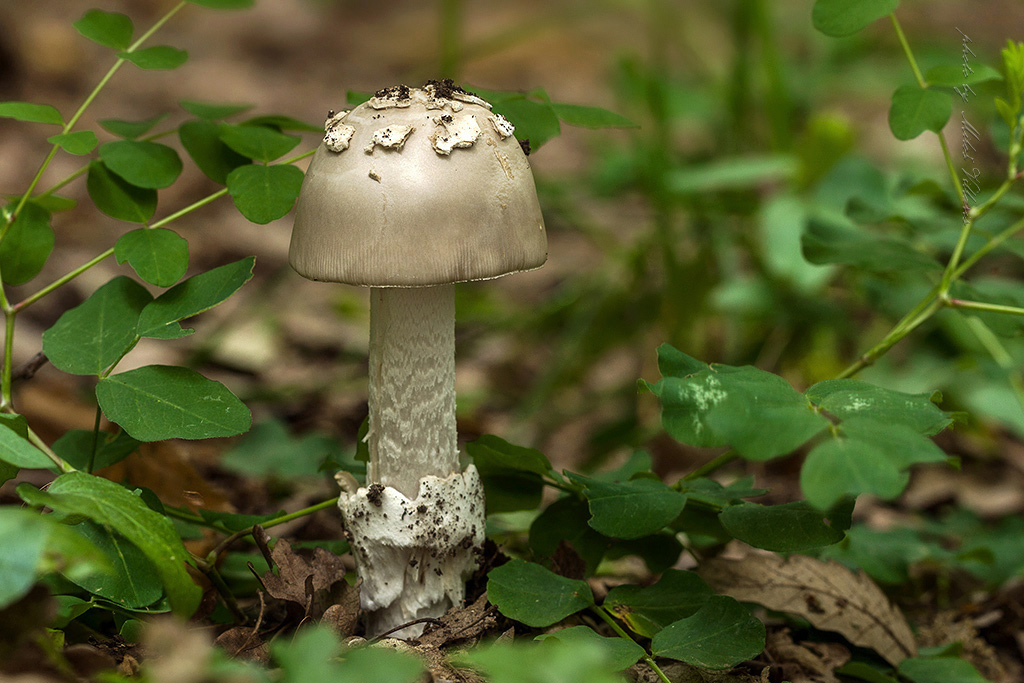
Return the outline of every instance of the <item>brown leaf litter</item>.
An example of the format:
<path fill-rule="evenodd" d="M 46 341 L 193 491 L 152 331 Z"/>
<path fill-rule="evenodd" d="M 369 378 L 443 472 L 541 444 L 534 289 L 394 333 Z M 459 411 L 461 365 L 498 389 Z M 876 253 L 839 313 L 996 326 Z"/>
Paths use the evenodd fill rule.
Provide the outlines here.
<path fill-rule="evenodd" d="M 916 654 L 917 649 L 913 634 L 904 616 L 866 574 L 852 571 L 835 562 L 826 562 L 810 557 L 795 555 L 787 558 L 765 553 L 756 553 L 739 560 L 716 558 L 704 563 L 697 572 L 715 591 L 745 602 L 757 603 L 769 609 L 795 614 L 806 619 L 817 629 L 840 633 L 852 644 L 874 650 L 893 666 Z"/>
<path fill-rule="evenodd" d="M 257 544 L 270 566 L 278 568 L 278 573 L 268 572 L 258 577 L 264 590 L 270 596 L 299 607 L 303 621 L 311 619 L 318 622 L 331 607 L 335 607 L 331 616 L 331 623 L 337 627 L 353 628 L 358 619 L 358 587 L 349 585 L 345 579 L 347 565 L 342 558 L 320 547 L 315 548 L 311 558 L 295 552 L 287 540 L 279 538 L 272 551 L 268 547 L 269 537 L 262 528 L 257 526 L 253 535 Z M 341 610 L 350 610 L 348 614 L 341 614 Z M 353 635 L 349 630 L 341 636 Z"/>

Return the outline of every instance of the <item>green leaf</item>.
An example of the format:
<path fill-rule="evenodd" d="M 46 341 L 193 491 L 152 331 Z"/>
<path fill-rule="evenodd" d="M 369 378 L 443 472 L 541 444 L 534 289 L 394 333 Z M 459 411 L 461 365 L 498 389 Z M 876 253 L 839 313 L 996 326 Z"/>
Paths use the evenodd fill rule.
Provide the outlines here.
<path fill-rule="evenodd" d="M 159 143 L 143 141 L 120 140 L 106 143 L 99 148 L 99 156 L 108 169 L 132 185 L 142 188 L 158 189 L 167 187 L 174 183 L 182 171 L 182 163 L 176 151 L 172 148 Z"/>
<path fill-rule="evenodd" d="M 585 581 L 562 577 L 536 564 L 514 559 L 488 573 L 487 591 L 489 600 L 507 617 L 533 627 L 546 627 L 594 604 L 593 594 Z"/>
<path fill-rule="evenodd" d="M 247 407 L 222 384 L 183 367 L 152 365 L 109 376 L 97 384 L 96 393 L 100 406 L 107 418 L 119 425 L 135 439 L 146 442 L 172 438 L 195 439 L 235 436 L 248 430 L 251 424 L 251 415 Z"/>
<path fill-rule="evenodd" d="M 671 376 L 684 378 L 708 369 L 708 364 L 691 357 L 668 344 L 662 344 L 657 348 L 659 370 L 663 377 Z"/>
<path fill-rule="evenodd" d="M 831 37 L 839 37 L 851 35 L 860 31 L 878 19 L 892 13 L 898 5 L 898 0 L 816 0 L 812 12 L 812 23 L 817 30 Z"/>
<path fill-rule="evenodd" d="M 119 276 L 100 287 L 80 305 L 65 312 L 52 327 L 45 331 L 42 338 L 44 352 L 56 368 L 72 374 L 98 376 L 119 359 L 139 340 L 136 332 L 140 313 L 153 299 L 146 289 L 129 277 Z"/>
<path fill-rule="evenodd" d="M 311 132 L 321 134 L 323 133 L 323 125 L 317 125 L 308 123 L 295 118 L 283 115 L 261 115 L 244 120 L 244 124 L 252 126 L 267 126 L 281 130 Z"/>
<path fill-rule="evenodd" d="M 0 414 L 0 460 L 20 468 L 43 469 L 56 469 L 53 461 L 28 441 L 27 422 L 23 416 L 14 414 Z"/>
<path fill-rule="evenodd" d="M 151 562 L 160 578 L 173 610 L 178 616 L 190 617 L 198 607 L 202 591 L 192 580 L 185 567 L 189 555 L 170 521 L 152 510 L 139 497 L 114 482 L 80 472 L 72 472 L 59 476 L 44 492 L 26 484 L 21 484 L 16 491 L 30 505 L 49 507 L 60 514 L 83 516 L 102 526 L 115 530 L 138 547 Z"/>
<path fill-rule="evenodd" d="M 45 196 L 39 195 L 29 200 L 34 204 L 52 213 L 55 213 L 72 210 L 77 206 L 77 201 L 69 198 L 54 194 L 50 194 Z M 12 200 L 17 200 L 21 197 L 11 197 Z"/>
<path fill-rule="evenodd" d="M 2 454 L 0 454 L 0 486 L 17 476 L 20 468 L 7 462 L 2 459 Z"/>
<path fill-rule="evenodd" d="M 505 512 L 537 508 L 540 504 L 544 485 L 543 477 L 551 472 L 551 465 L 547 458 L 537 450 L 514 445 L 496 436 L 485 435 L 472 442 L 466 444 L 466 451 L 472 457 L 487 491 L 486 504 L 488 513 Z"/>
<path fill-rule="evenodd" d="M 176 285 L 158 297 L 143 310 L 138 323 L 138 335 L 145 337 L 159 337 L 166 327 L 178 321 L 186 319 L 212 308 L 225 300 L 251 278 L 256 257 L 247 257 L 236 262 L 219 267 L 192 277 Z"/>
<path fill-rule="evenodd" d="M 556 642 L 568 644 L 583 643 L 594 643 L 606 653 L 608 670 L 621 671 L 630 667 L 646 654 L 643 648 L 633 641 L 617 637 L 603 637 L 589 627 L 580 625 L 536 636 L 534 640 L 542 642 Z"/>
<path fill-rule="evenodd" d="M 869 683 L 899 683 L 896 678 L 883 674 L 869 664 L 862 662 L 850 662 L 835 669 L 835 673 L 854 678 L 861 681 L 866 681 Z"/>
<path fill-rule="evenodd" d="M 900 675 L 916 683 L 985 683 L 989 680 L 981 675 L 969 661 L 963 659 L 948 657 L 910 657 L 899 663 L 898 670 Z"/>
<path fill-rule="evenodd" d="M 633 540 L 618 540 L 609 547 L 606 554 L 611 559 L 634 555 L 643 560 L 650 574 L 661 574 L 676 564 L 684 549 L 677 537 L 676 531 L 671 527 L 661 532 Z M 674 522 L 673 527 L 685 516 L 685 512 Z"/>
<path fill-rule="evenodd" d="M 1007 101 L 997 96 L 994 100 L 995 107 L 1003 120 L 1010 129 L 1015 128 L 1016 111 Z"/>
<path fill-rule="evenodd" d="M 600 107 L 566 104 L 553 104 L 549 105 L 559 119 L 568 125 L 593 129 L 612 128 L 639 128 L 639 125 L 624 116 Z"/>
<path fill-rule="evenodd" d="M 941 400 L 941 394 L 912 394 L 890 390 L 859 380 L 840 379 L 822 381 L 809 388 L 806 393 L 807 398 L 824 410 L 842 419 L 854 417 L 867 417 L 884 423 L 904 425 L 922 434 L 931 436 L 945 429 L 952 422 L 950 414 L 938 408 L 935 401 Z"/>
<path fill-rule="evenodd" d="M 909 140 L 915 138 L 928 129 L 938 134 L 948 121 L 952 113 L 952 97 L 949 93 L 922 89 L 915 85 L 900 86 L 894 93 L 889 113 L 889 126 L 894 136 L 900 140 Z"/>
<path fill-rule="evenodd" d="M 502 115 L 514 125 L 517 139 L 522 140 L 529 140 L 532 149 L 536 150 L 549 140 L 560 135 L 560 125 L 558 117 L 550 104 L 546 102 L 538 102 L 528 98 L 524 95 L 517 96 L 494 104 L 493 111 Z"/>
<path fill-rule="evenodd" d="M 250 164 L 234 169 L 227 177 L 227 186 L 234 202 L 240 213 L 254 223 L 264 224 L 283 217 L 290 211 L 298 196 L 304 176 L 301 170 L 291 165 L 277 165 L 269 166 Z"/>
<path fill-rule="evenodd" d="M 489 646 L 472 648 L 455 660 L 461 666 L 468 666 L 475 672 L 481 672 L 488 683 L 621 683 L 626 679 L 612 670 L 612 660 L 608 648 L 590 640 L 581 640 L 569 642 L 557 640 L 557 632 L 552 640 L 541 643 L 523 643 L 520 638 L 513 643 L 497 643 Z M 374 680 L 368 676 L 364 681 Z"/>
<path fill-rule="evenodd" d="M 323 434 L 312 433 L 293 437 L 284 423 L 277 420 L 270 420 L 254 426 L 240 442 L 222 456 L 219 462 L 227 470 L 248 476 L 268 476 L 291 477 L 314 476 L 319 474 L 321 464 L 330 456 L 338 457 L 339 446 L 335 440 Z"/>
<path fill-rule="evenodd" d="M 801 489 L 809 502 L 820 509 L 829 509 L 845 496 L 871 492 L 884 499 L 896 498 L 904 489 L 910 478 L 892 458 L 887 450 L 879 449 L 876 444 L 859 438 L 841 436 L 824 441 L 813 449 L 803 463 L 800 476 Z"/>
<path fill-rule="evenodd" d="M 137 223 L 145 223 L 154 215 L 157 204 L 157 192 L 152 189 L 146 189 L 132 185 L 113 173 L 100 161 L 94 161 L 89 166 L 87 180 L 87 188 L 89 195 L 100 211 L 116 219 Z"/>
<path fill-rule="evenodd" d="M 137 138 L 145 134 L 149 131 L 156 125 L 167 118 L 168 114 L 164 113 L 148 119 L 137 121 L 129 121 L 117 119 L 108 119 L 100 120 L 99 123 L 105 130 L 115 135 L 129 140 Z"/>
<path fill-rule="evenodd" d="M 655 533 L 672 522 L 683 511 L 687 498 L 657 479 L 640 478 L 624 482 L 606 483 L 569 473 L 572 481 L 585 487 L 584 493 L 592 516 L 589 522 L 590 526 L 603 535 L 614 538 L 635 539 Z"/>
<path fill-rule="evenodd" d="M 767 183 L 782 181 L 794 177 L 799 169 L 795 158 L 784 155 L 764 155 L 719 159 L 704 164 L 675 169 L 667 173 L 665 182 L 669 191 L 682 195 L 698 195 L 709 192 L 756 188 Z"/>
<path fill-rule="evenodd" d="M 551 463 L 541 452 L 535 449 L 514 445 L 494 435 L 483 435 L 474 441 L 466 444 L 466 449 L 479 469 L 494 470 L 494 469 L 513 470 L 532 473 L 542 476 L 549 475 L 552 471 Z"/>
<path fill-rule="evenodd" d="M 184 64 L 188 58 L 188 52 L 169 46 L 156 46 L 128 52 L 119 52 L 118 57 L 131 62 L 140 68 L 147 70 L 169 70 L 177 68 Z"/>
<path fill-rule="evenodd" d="M 587 575 L 594 574 L 611 541 L 602 536 L 588 524 L 591 515 L 587 503 L 578 499 L 574 494 L 562 498 L 549 505 L 531 524 L 529 534 L 529 543 L 532 551 L 539 557 L 553 557 L 562 541 L 570 544 L 585 562 Z"/>
<path fill-rule="evenodd" d="M 103 11 L 96 9 L 90 9 L 77 21 L 73 24 L 80 34 L 86 38 L 106 47 L 121 51 L 126 49 L 131 45 L 134 27 L 130 18 L 123 14 Z"/>
<path fill-rule="evenodd" d="M 712 590 L 696 573 L 669 568 L 656 583 L 646 587 L 631 585 L 616 586 L 608 594 L 603 605 L 628 625 L 631 630 L 642 636 L 651 638 L 668 625 L 693 615 L 715 595 Z"/>
<path fill-rule="evenodd" d="M 186 0 L 190 3 L 213 9 L 225 9 L 229 10 L 250 8 L 255 5 L 255 0 Z"/>
<path fill-rule="evenodd" d="M 0 102 L 0 118 L 12 118 L 19 121 L 60 125 L 64 125 L 64 121 L 57 109 L 52 106 L 17 101 Z"/>
<path fill-rule="evenodd" d="M 229 148 L 246 157 L 265 162 L 270 162 L 282 156 L 294 148 L 302 139 L 298 136 L 286 135 L 272 128 L 258 125 L 235 125 L 226 123 L 220 125 L 220 138 Z"/>
<path fill-rule="evenodd" d="M 1002 80 L 1002 75 L 995 69 L 985 64 L 980 64 L 972 67 L 972 71 L 965 74 L 963 64 L 949 64 L 945 65 L 938 65 L 929 69 L 925 74 L 925 80 L 930 86 L 945 87 L 959 87 L 963 85 L 972 85 L 995 80 Z"/>
<path fill-rule="evenodd" d="M 726 530 L 737 539 L 755 547 L 778 552 L 804 551 L 834 544 L 844 539 L 844 532 L 828 523 L 821 512 L 803 500 L 780 505 L 767 506 L 751 503 L 744 503 L 725 508 L 718 517 Z"/>
<path fill-rule="evenodd" d="M 883 531 L 871 529 L 859 524 L 848 530 L 846 541 L 827 548 L 819 555 L 819 559 L 833 559 L 852 569 L 861 569 L 877 582 L 892 585 L 910 582 L 909 567 L 921 561 L 932 560 L 946 565 L 949 561 L 948 555 L 938 544 L 925 541 L 919 531 L 900 527 Z"/>
<path fill-rule="evenodd" d="M 871 272 L 900 272 L 910 270 L 938 270 L 942 267 L 934 258 L 918 250 L 905 240 L 887 235 L 882 235 L 861 229 L 849 223 L 814 217 L 808 220 L 802 240 L 803 254 L 809 262 L 817 265 L 835 263 L 848 265 Z"/>
<path fill-rule="evenodd" d="M 94 132 L 86 130 L 69 133 L 64 133 L 48 137 L 46 141 L 58 146 L 69 154 L 76 155 L 85 155 L 91 153 L 98 143 L 98 140 Z"/>
<path fill-rule="evenodd" d="M 280 511 L 273 514 L 263 515 L 247 515 L 213 511 L 200 508 L 197 513 L 207 522 L 220 525 L 233 532 L 251 528 L 257 524 L 262 524 L 276 518 L 285 516 L 286 512 Z"/>
<path fill-rule="evenodd" d="M 906 425 L 891 421 L 880 421 L 867 416 L 857 416 L 844 420 L 838 430 L 850 438 L 855 438 L 880 450 L 887 452 L 889 460 L 902 470 L 906 469 L 916 464 L 934 463 L 949 463 L 950 459 L 946 455 L 931 439 Z"/>
<path fill-rule="evenodd" d="M 67 576 L 78 578 L 87 574 L 109 569 L 100 550 L 87 541 L 79 538 L 67 527 L 53 520 L 28 510 L 5 506 L 0 509 L 0 547 L 4 548 L 0 556 L 0 609 L 4 608 L 26 595 L 41 574 L 60 568 Z"/>
<path fill-rule="evenodd" d="M 115 245 L 115 254 L 118 264 L 128 262 L 139 276 L 147 282 L 162 287 L 169 287 L 179 280 L 186 272 L 189 259 L 188 242 L 173 231 L 161 228 L 155 229 L 141 228 L 124 234 Z"/>
<path fill-rule="evenodd" d="M 179 105 L 187 111 L 198 118 L 212 120 L 220 120 L 251 109 L 253 105 L 247 104 L 226 104 L 208 103 L 190 100 L 180 100 Z"/>
<path fill-rule="evenodd" d="M 53 230 L 50 226 L 50 213 L 33 202 L 25 204 L 0 245 L 0 270 L 5 283 L 13 285 L 23 284 L 31 280 L 41 271 L 53 249 L 55 238 Z"/>
<path fill-rule="evenodd" d="M 726 596 L 713 596 L 692 616 L 670 624 L 655 635 L 652 640 L 652 651 L 655 655 L 679 660 L 698 667 L 709 669 L 725 669 L 757 656 L 763 651 L 765 642 L 765 628 L 762 622 L 750 615 L 747 609 L 734 599 Z"/>
<path fill-rule="evenodd" d="M 102 431 L 97 434 L 91 430 L 72 429 L 67 431 L 52 444 L 52 450 L 59 456 L 77 469 L 84 470 L 88 467 L 95 443 L 96 452 L 93 461 L 93 471 L 99 470 L 121 461 L 136 451 L 140 442 L 130 437 L 125 431 L 121 430 L 114 434 Z"/>
<path fill-rule="evenodd" d="M 94 573 L 72 579 L 74 583 L 89 592 L 127 609 L 141 609 L 153 604 L 163 596 L 162 581 L 153 564 L 140 549 L 112 528 L 91 522 L 85 522 L 70 528 L 98 548 L 105 556 L 112 570 L 104 573 Z"/>
<path fill-rule="evenodd" d="M 204 120 L 183 123 L 179 130 L 179 138 L 184 148 L 203 173 L 216 182 L 223 185 L 227 183 L 227 177 L 232 170 L 250 163 L 249 159 L 238 154 L 232 150 L 220 140 L 220 126 L 214 122 Z"/>
<path fill-rule="evenodd" d="M 283 638 L 275 640 L 272 645 L 273 658 L 280 666 L 280 675 L 274 678 L 280 683 L 307 683 L 311 681 L 329 681 L 333 683 L 363 683 L 370 680 L 376 683 L 417 683 L 423 680 L 424 666 L 421 660 L 411 654 L 387 648 L 365 648 L 343 649 L 339 645 L 337 636 L 324 627 L 309 627 L 301 629 L 291 640 Z M 239 670 L 238 679 L 260 681 L 266 679 L 252 676 L 252 669 Z"/>
<path fill-rule="evenodd" d="M 749 366 L 739 368 L 715 364 L 700 372 L 683 378 L 667 377 L 649 387 L 662 402 L 662 423 L 669 434 L 681 442 L 702 447 L 714 447 L 730 445 L 745 458 L 761 460 L 789 453 L 828 426 L 827 420 L 813 410 L 806 398 L 794 390 L 783 378 Z"/>
<path fill-rule="evenodd" d="M 680 481 L 676 487 L 683 493 L 687 494 L 689 501 L 699 501 L 714 508 L 720 509 L 739 502 L 744 498 L 758 497 L 767 493 L 768 489 L 754 489 L 750 487 L 753 482 L 753 474 L 734 482 L 727 487 L 712 479 L 704 477 Z"/>

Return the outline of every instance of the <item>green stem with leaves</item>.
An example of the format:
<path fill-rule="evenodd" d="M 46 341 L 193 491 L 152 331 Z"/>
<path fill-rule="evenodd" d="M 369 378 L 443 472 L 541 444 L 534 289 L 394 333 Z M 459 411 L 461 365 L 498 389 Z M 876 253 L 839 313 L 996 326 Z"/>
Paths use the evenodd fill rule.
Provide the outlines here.
<path fill-rule="evenodd" d="M 607 609 L 602 606 L 596 605 L 592 605 L 590 609 L 596 613 L 602 620 L 606 622 L 619 637 L 631 642 L 636 642 L 621 627 Z M 669 679 L 656 663 L 652 655 L 645 648 L 643 659 L 659 678 L 664 683 L 672 683 Z"/>
<path fill-rule="evenodd" d="M 286 514 L 236 532 L 227 537 L 220 543 L 207 555 L 206 560 L 209 564 L 214 564 L 219 556 L 232 544 L 239 539 L 253 534 L 257 526 L 264 528 L 271 528 L 312 514 L 321 510 L 337 506 L 339 497 L 334 497 L 295 512 Z"/>

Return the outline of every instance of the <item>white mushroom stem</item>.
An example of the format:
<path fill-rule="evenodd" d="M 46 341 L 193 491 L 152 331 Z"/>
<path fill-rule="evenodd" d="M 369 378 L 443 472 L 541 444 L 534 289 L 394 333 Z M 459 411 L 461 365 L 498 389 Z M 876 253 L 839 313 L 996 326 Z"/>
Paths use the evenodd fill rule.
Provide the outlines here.
<path fill-rule="evenodd" d="M 453 285 L 414 288 L 371 288 L 369 426 L 368 439 L 370 456 L 367 486 L 356 490 L 350 483 L 338 502 L 362 584 L 359 600 L 367 616 L 367 634 L 372 637 L 422 617 L 437 617 L 463 600 L 465 583 L 476 567 L 476 551 L 484 540 L 484 494 L 479 475 L 472 465 L 460 473 L 455 415 L 454 318 Z M 399 630 L 395 637 L 415 637 L 423 631 L 422 623 Z"/>
<path fill-rule="evenodd" d="M 421 479 L 426 476 L 445 478 L 459 470 L 455 408 L 454 289 L 449 285 L 413 288 L 371 288 L 369 375 L 369 481 L 392 487 L 411 499 L 416 497 Z"/>

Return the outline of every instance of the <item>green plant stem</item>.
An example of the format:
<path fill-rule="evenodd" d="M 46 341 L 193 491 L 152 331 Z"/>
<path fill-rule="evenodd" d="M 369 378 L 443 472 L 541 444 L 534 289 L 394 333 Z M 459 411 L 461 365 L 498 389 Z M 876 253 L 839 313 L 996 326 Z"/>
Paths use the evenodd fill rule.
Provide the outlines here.
<path fill-rule="evenodd" d="M 14 306 L 13 311 L 19 312 L 48 294 L 72 280 L 114 254 L 114 248 L 109 248 L 97 256 L 36 292 Z M 147 227 L 153 229 L 164 226 L 227 194 L 227 188 L 223 188 L 201 199 Z"/>
<path fill-rule="evenodd" d="M 619 637 L 632 642 L 636 642 L 618 624 L 610 613 L 602 606 L 594 605 L 590 608 L 607 623 Z M 670 680 L 655 662 L 652 655 L 645 650 L 643 659 L 651 668 L 663 683 L 671 683 Z"/>
<path fill-rule="evenodd" d="M 28 440 L 35 446 L 51 459 L 62 473 L 77 471 L 77 469 L 59 456 L 29 427 L 27 429 Z"/>
<path fill-rule="evenodd" d="M 961 182 L 950 153 L 947 142 L 941 132 L 936 134 L 943 152 L 943 156 L 955 190 L 962 207 L 967 204 L 967 198 L 964 193 L 963 186 Z"/>
<path fill-rule="evenodd" d="M 925 89 L 929 86 L 920 69 L 898 19 L 894 13 L 890 13 L 890 17 L 895 32 L 916 80 L 918 87 Z M 962 206 L 966 201 L 962 187 L 945 140 L 940 132 L 936 134 L 939 140 L 947 167 L 950 173 L 955 190 Z"/>
<path fill-rule="evenodd" d="M 13 356 L 13 345 L 16 316 L 16 311 L 10 309 L 5 299 L 4 303 L 5 327 L 3 361 L 2 378 L 0 382 L 0 409 L 9 408 L 12 404 L 12 378 Z"/>
<path fill-rule="evenodd" d="M 453 78 L 457 83 L 461 75 L 463 18 L 464 14 L 463 0 L 440 0 L 439 17 L 439 72 L 441 77 Z"/>
<path fill-rule="evenodd" d="M 949 307 L 984 312 L 998 313 L 1007 315 L 1024 316 L 1024 308 L 983 302 L 979 302 L 957 299 L 947 299 L 946 303 Z"/>
<path fill-rule="evenodd" d="M 12 307 L 15 313 L 20 312 L 32 304 L 58 288 L 69 282 L 107 258 L 114 254 L 114 249 L 110 248 L 81 266 L 73 270 L 44 287 Z"/>
<path fill-rule="evenodd" d="M 89 94 L 72 117 L 67 121 L 62 129 L 60 134 L 66 134 L 71 130 L 105 86 L 127 60 L 119 57 L 113 65 Z M 44 161 L 33 178 L 24 194 L 20 197 L 19 201 L 0 235 L 1 242 L 7 230 L 24 207 L 59 149 L 59 145 L 53 145 Z M 150 37 L 178 12 L 188 4 L 183 0 L 165 14 L 148 30 L 139 37 L 125 52 L 130 53 L 135 51 Z"/>
<path fill-rule="evenodd" d="M 217 568 L 204 560 L 193 555 L 196 566 L 211 582 L 235 618 L 238 624 L 246 623 L 248 619 L 244 612 L 240 608 L 236 598 L 233 593 L 227 585 Z"/>
<path fill-rule="evenodd" d="M 228 189 L 225 187 L 190 205 L 148 226 L 151 230 L 162 227 L 212 202 L 228 193 Z"/>
<path fill-rule="evenodd" d="M 318 511 L 336 506 L 340 497 L 335 497 L 294 512 L 284 515 L 236 532 L 227 537 L 212 550 L 207 556 L 206 561 L 212 565 L 216 562 L 218 557 L 232 544 L 239 539 L 252 534 L 257 526 L 266 529 L 310 515 Z"/>
<path fill-rule="evenodd" d="M 972 316 L 967 318 L 968 325 L 979 341 L 986 349 L 998 365 L 1005 370 L 1010 370 L 1014 369 L 1014 362 L 1012 357 L 990 328 L 976 317 Z"/>
<path fill-rule="evenodd" d="M 102 415 L 102 411 L 99 405 L 97 405 L 95 413 L 94 426 L 92 436 L 92 440 L 89 459 L 87 465 L 87 473 L 92 474 L 94 468 L 99 439 L 100 426 Z"/>
<path fill-rule="evenodd" d="M 959 308 L 1024 316 L 1024 309 L 1013 307 L 941 298 L 940 286 L 936 285 L 929 293 L 888 332 L 884 338 L 836 377 L 842 379 L 850 378 L 876 361 L 897 343 L 947 305 Z M 991 238 L 981 247 L 951 271 L 950 283 L 955 281 L 992 250 L 1024 229 L 1024 217 Z M 727 451 L 683 477 L 682 482 L 709 475 L 739 457 L 734 451 Z M 1021 399 L 1024 406 L 1024 379 L 1017 378 L 1021 387 Z"/>
<path fill-rule="evenodd" d="M 36 198 L 47 197 L 51 195 L 69 184 L 77 178 L 83 175 L 88 171 L 89 165 L 86 164 L 42 192 Z"/>
<path fill-rule="evenodd" d="M 90 164 L 85 164 L 61 180 L 37 195 L 36 198 L 46 197 L 51 195 L 66 186 L 79 177 L 87 173 Z M 141 141 L 152 141 L 176 133 L 177 129 L 150 134 L 137 139 Z"/>
<path fill-rule="evenodd" d="M 1004 180 L 992 195 L 984 202 L 970 209 L 970 215 L 975 221 L 982 216 L 1009 191 L 1014 181 L 1015 177 L 1011 177 Z"/>
<path fill-rule="evenodd" d="M 990 239 L 972 255 L 965 259 L 961 265 L 954 272 L 953 280 L 957 279 L 965 272 L 979 261 L 983 257 L 1005 241 L 1024 229 L 1024 218 L 1022 218 Z"/>
<path fill-rule="evenodd" d="M 906 57 L 910 65 L 918 85 L 923 89 L 927 87 L 927 83 L 919 67 L 897 17 L 894 12 L 889 14 L 890 18 L 899 41 Z"/>
<path fill-rule="evenodd" d="M 967 320 L 968 325 L 979 341 L 986 349 L 1000 368 L 1007 372 L 1007 378 L 1013 392 L 1020 407 L 1024 411 L 1024 375 L 1017 366 L 1013 358 L 999 339 L 985 323 L 975 316 L 969 316 Z"/>
<path fill-rule="evenodd" d="M 689 481 L 706 476 L 716 471 L 722 467 L 738 459 L 740 455 L 734 450 L 730 449 L 684 476 L 680 481 Z"/>
<path fill-rule="evenodd" d="M 965 221 L 959 235 L 958 241 L 950 258 L 944 270 L 939 287 L 939 296 L 944 298 L 947 294 L 954 280 L 954 274 L 959 264 L 973 225 L 973 218 Z"/>
<path fill-rule="evenodd" d="M 864 354 L 854 363 L 837 376 L 837 379 L 845 379 L 851 377 L 866 367 L 872 364 L 911 332 L 925 322 L 944 306 L 943 301 L 932 294 L 920 303 L 911 313 L 906 316 L 877 344 Z M 915 314 L 920 308 L 920 312 Z"/>

